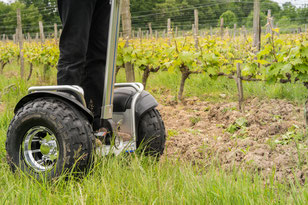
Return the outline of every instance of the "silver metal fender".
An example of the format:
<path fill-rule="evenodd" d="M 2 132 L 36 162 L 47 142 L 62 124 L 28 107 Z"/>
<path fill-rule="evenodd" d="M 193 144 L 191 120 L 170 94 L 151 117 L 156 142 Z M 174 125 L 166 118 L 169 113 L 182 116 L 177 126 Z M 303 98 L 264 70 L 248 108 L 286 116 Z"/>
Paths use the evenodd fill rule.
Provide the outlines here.
<path fill-rule="evenodd" d="M 132 88 L 128 87 L 124 87 L 126 88 L 120 88 L 115 90 L 114 97 L 114 102 L 113 113 L 121 112 L 125 112 L 127 109 L 131 109 L 132 104 L 132 100 L 137 91 Z M 150 109 L 154 108 L 158 106 L 158 102 L 156 100 L 151 94 L 146 91 L 142 91 L 136 103 L 135 110 L 136 117 L 139 118 L 146 112 Z"/>

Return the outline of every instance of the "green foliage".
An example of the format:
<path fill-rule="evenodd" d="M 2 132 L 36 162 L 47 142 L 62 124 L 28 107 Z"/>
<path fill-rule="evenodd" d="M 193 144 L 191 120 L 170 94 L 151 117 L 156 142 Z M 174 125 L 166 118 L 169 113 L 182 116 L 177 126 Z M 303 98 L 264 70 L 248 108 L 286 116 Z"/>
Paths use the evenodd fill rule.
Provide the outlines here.
<path fill-rule="evenodd" d="M 1 28 L 4 29 L 4 33 L 9 34 L 13 34 L 16 32 L 15 30 L 17 26 L 17 18 L 16 11 L 18 7 L 21 11 L 21 16 L 23 28 L 23 32 L 25 33 L 30 32 L 37 32 L 38 30 L 38 22 L 42 20 L 42 16 L 39 12 L 38 8 L 31 4 L 28 8 L 25 4 L 18 2 L 14 2 L 16 3 L 12 3 L 9 7 L 9 10 L 4 17 L 2 21 L 5 26 Z"/>
<path fill-rule="evenodd" d="M 291 82 L 295 82 L 299 81 L 304 83 L 308 83 L 308 42 L 305 36 L 303 38 L 296 41 L 286 42 L 269 34 L 266 37 L 269 43 L 266 44 L 263 50 L 259 52 L 257 56 L 260 61 L 262 65 L 261 69 L 265 74 L 264 78 L 270 83 L 275 82 L 279 80 L 288 80 Z M 275 32 L 279 30 L 273 30 Z"/>
<path fill-rule="evenodd" d="M 220 20 L 222 17 L 224 20 L 224 26 L 227 27 L 233 27 L 234 24 L 237 23 L 237 19 L 236 15 L 231 11 L 229 10 L 225 12 L 220 16 Z M 220 25 L 220 21 L 219 19 L 218 25 Z"/>
<path fill-rule="evenodd" d="M 2 64 L 6 64 L 8 63 L 15 58 L 18 57 L 19 53 L 18 48 L 15 44 L 9 43 L 1 43 L 0 41 L 0 63 Z"/>
<path fill-rule="evenodd" d="M 278 21 L 277 24 L 280 26 L 287 26 L 291 24 L 291 22 L 290 18 L 286 16 L 282 16 Z"/>
<path fill-rule="evenodd" d="M 201 121 L 201 118 L 199 117 L 190 117 L 190 122 L 191 122 L 193 126 L 197 124 L 197 123 Z"/>
<path fill-rule="evenodd" d="M 247 121 L 246 119 L 242 117 L 243 118 L 238 118 L 233 124 L 229 125 L 227 129 L 225 130 L 228 132 L 232 134 L 233 134 L 237 131 L 243 129 L 245 129 L 247 126 Z"/>
<path fill-rule="evenodd" d="M 274 142 L 277 144 L 286 145 L 290 143 L 291 142 L 296 141 L 294 142 L 303 141 L 304 139 L 304 134 L 302 133 L 297 125 L 292 125 L 285 134 L 283 134 L 280 138 L 275 140 Z M 303 146 L 302 144 L 301 146 Z"/>
<path fill-rule="evenodd" d="M 253 26 L 253 11 L 251 11 L 251 12 L 247 18 L 246 25 L 248 28 L 252 28 Z M 260 22 L 261 26 L 265 26 L 267 22 L 267 17 L 265 13 L 261 12 L 260 15 Z"/>

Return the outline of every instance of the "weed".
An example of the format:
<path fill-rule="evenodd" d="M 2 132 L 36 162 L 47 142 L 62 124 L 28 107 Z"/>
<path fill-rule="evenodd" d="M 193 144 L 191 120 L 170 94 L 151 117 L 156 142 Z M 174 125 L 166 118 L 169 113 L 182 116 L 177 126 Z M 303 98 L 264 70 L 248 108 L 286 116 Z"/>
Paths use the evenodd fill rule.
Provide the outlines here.
<path fill-rule="evenodd" d="M 299 127 L 296 125 L 292 125 L 285 134 L 282 135 L 280 139 L 276 139 L 275 142 L 277 144 L 286 145 L 293 141 L 303 141 L 304 139 L 304 135 L 300 130 L 299 132 Z"/>
<path fill-rule="evenodd" d="M 210 107 L 206 107 L 202 110 L 205 112 L 206 112 L 210 111 Z"/>
<path fill-rule="evenodd" d="M 246 119 L 242 117 L 243 118 L 238 118 L 233 124 L 229 125 L 227 129 L 225 130 L 228 132 L 232 134 L 233 134 L 237 131 L 241 129 L 246 127 L 247 125 L 247 121 Z"/>
<path fill-rule="evenodd" d="M 186 129 L 183 131 L 187 132 L 191 133 L 191 134 L 196 136 L 197 135 L 201 134 L 201 131 L 197 129 Z"/>
<path fill-rule="evenodd" d="M 234 111 L 238 109 L 236 107 L 232 107 L 230 108 L 224 108 L 222 111 L 223 114 L 227 113 L 229 111 Z"/>
<path fill-rule="evenodd" d="M 199 117 L 190 117 L 190 121 L 192 125 L 193 126 L 197 124 L 197 123 L 201 121 L 201 118 Z"/>
<path fill-rule="evenodd" d="M 250 148 L 250 146 L 246 147 L 248 148 L 240 149 L 240 151 L 245 155 L 249 152 Z"/>
<path fill-rule="evenodd" d="M 169 139 L 180 134 L 179 133 L 177 130 L 173 129 L 170 129 L 166 132 L 168 133 L 168 137 Z"/>
<path fill-rule="evenodd" d="M 267 143 L 270 147 L 272 152 L 273 151 L 276 149 L 277 145 L 276 141 L 275 143 L 276 139 L 280 136 L 274 135 L 276 136 L 273 136 L 266 141 L 266 145 Z"/>

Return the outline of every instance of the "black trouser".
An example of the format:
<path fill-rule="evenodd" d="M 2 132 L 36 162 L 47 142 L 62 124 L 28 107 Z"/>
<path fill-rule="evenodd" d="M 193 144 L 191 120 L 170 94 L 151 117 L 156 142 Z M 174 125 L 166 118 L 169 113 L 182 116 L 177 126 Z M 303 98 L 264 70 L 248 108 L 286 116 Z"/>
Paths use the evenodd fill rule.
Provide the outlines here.
<path fill-rule="evenodd" d="M 58 85 L 79 85 L 85 90 L 85 97 L 88 107 L 93 113 L 95 118 L 94 120 L 93 129 L 96 130 L 100 127 L 100 117 L 103 94 L 106 57 L 108 36 L 110 12 L 110 7 L 109 0 L 58 0 L 58 6 L 61 20 L 63 24 L 62 34 L 60 40 L 60 57 L 58 65 L 58 76 L 57 74 Z"/>

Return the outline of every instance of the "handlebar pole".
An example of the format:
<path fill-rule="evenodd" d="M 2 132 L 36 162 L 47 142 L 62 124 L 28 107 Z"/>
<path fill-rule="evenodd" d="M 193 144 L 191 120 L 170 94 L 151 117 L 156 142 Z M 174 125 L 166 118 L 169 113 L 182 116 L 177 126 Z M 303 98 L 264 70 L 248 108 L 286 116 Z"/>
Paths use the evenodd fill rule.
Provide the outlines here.
<path fill-rule="evenodd" d="M 104 93 L 103 98 L 101 117 L 102 120 L 105 120 L 112 119 L 113 107 L 113 100 L 114 90 L 115 76 L 116 64 L 117 52 L 119 32 L 120 18 L 121 4 L 121 0 L 110 0 L 111 7 L 109 27 L 108 45 L 107 52 L 107 57 L 105 71 Z"/>

